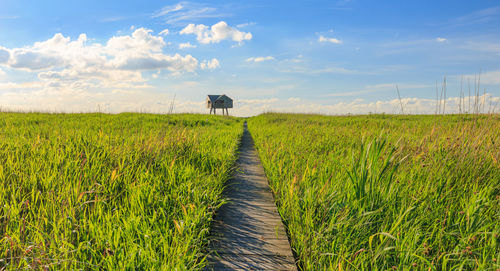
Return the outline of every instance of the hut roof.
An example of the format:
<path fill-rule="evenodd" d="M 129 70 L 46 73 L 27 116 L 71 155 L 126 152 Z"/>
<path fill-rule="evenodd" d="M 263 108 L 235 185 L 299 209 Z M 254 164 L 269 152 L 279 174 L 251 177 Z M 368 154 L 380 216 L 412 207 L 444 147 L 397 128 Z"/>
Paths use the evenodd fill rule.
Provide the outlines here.
<path fill-rule="evenodd" d="M 220 99 L 224 98 L 228 99 L 232 101 L 233 100 L 224 94 L 222 95 L 208 95 L 208 99 L 213 103 L 215 103 L 215 101 Z"/>

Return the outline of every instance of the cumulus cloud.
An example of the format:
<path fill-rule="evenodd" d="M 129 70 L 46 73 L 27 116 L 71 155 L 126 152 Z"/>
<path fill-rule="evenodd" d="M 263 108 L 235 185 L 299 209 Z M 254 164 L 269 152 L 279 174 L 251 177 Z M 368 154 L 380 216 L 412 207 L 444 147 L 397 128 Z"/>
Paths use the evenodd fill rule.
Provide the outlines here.
<path fill-rule="evenodd" d="M 123 56 L 129 54 L 138 55 L 142 55 L 161 52 L 162 49 L 166 44 L 162 37 L 151 35 L 152 30 L 147 29 L 143 28 L 139 28 L 134 31 L 129 37 L 129 35 L 113 37 L 107 41 L 106 50 L 116 55 Z"/>
<path fill-rule="evenodd" d="M 113 61 L 114 66 L 119 69 L 124 70 L 129 70 L 133 71 L 140 70 L 151 70 L 166 69 L 170 71 L 175 72 L 186 71 L 191 72 L 195 71 L 199 61 L 190 55 L 182 56 L 178 54 L 171 56 L 160 54 L 156 54 L 149 56 L 137 56 L 124 58 L 119 61 Z"/>
<path fill-rule="evenodd" d="M 251 57 L 246 60 L 248 62 L 254 62 L 256 63 L 270 60 L 274 60 L 275 58 L 271 56 L 268 56 L 264 57 Z"/>
<path fill-rule="evenodd" d="M 220 65 L 219 61 L 215 58 L 211 59 L 213 60 L 208 61 L 204 61 L 200 64 L 200 68 L 203 70 L 207 69 L 212 70 L 217 68 L 221 66 Z"/>
<path fill-rule="evenodd" d="M 437 36 L 436 41 L 439 43 L 443 43 L 448 41 L 446 38 L 438 37 Z"/>
<path fill-rule="evenodd" d="M 46 41 L 36 42 L 31 46 L 8 49 L 0 47 L 0 63 L 12 69 L 16 69 L 39 73 L 38 77 L 46 88 L 66 89 L 109 88 L 117 87 L 140 88 L 148 87 L 142 75 L 142 71 L 157 70 L 165 70 L 174 73 L 193 72 L 197 69 L 199 64 L 197 59 L 190 55 L 167 55 L 162 52 L 166 43 L 160 35 L 153 35 L 151 30 L 144 28 L 137 28 L 129 35 L 115 36 L 109 39 L 105 44 L 97 43 L 89 43 L 86 35 L 82 34 L 75 40 L 58 33 Z"/>
<path fill-rule="evenodd" d="M 194 48 L 198 47 L 197 46 L 192 44 L 189 42 L 185 43 L 183 43 L 179 44 L 179 49 Z"/>
<path fill-rule="evenodd" d="M 203 44 L 218 43 L 223 40 L 231 40 L 236 42 L 241 43 L 246 40 L 251 40 L 253 35 L 249 32 L 244 32 L 240 31 L 235 28 L 231 27 L 224 21 L 220 21 L 210 27 L 206 25 L 200 24 L 196 25 L 194 24 L 190 24 L 180 31 L 180 34 L 195 34 L 199 42 Z"/>
<path fill-rule="evenodd" d="M 318 39 L 319 42 L 327 42 L 337 44 L 341 44 L 342 42 L 341 40 L 334 38 L 329 38 L 322 35 L 320 35 L 320 37 Z"/>

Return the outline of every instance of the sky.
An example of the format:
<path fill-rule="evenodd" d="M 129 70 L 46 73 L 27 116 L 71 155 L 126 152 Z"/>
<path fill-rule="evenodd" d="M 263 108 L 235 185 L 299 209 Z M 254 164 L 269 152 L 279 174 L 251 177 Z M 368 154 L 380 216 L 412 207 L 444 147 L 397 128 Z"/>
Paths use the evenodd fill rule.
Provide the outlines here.
<path fill-rule="evenodd" d="M 435 114 L 437 97 L 443 97 L 445 113 L 454 113 L 470 110 L 469 89 L 472 97 L 478 88 L 485 113 L 500 106 L 500 0 L 456 1 L 365 1 L 357 0 L 303 1 L 138 1 L 45 1 L 1 0 L 0 5 L 0 110 L 24 110 L 58 112 L 139 112 L 168 113 L 173 103 L 174 113 L 209 113 L 204 103 L 207 94 L 225 94 L 234 99 L 234 107 L 228 113 L 238 116 L 249 116 L 267 112 L 290 112 L 334 114 L 396 113 Z M 446 93 L 442 86 L 446 77 Z"/>

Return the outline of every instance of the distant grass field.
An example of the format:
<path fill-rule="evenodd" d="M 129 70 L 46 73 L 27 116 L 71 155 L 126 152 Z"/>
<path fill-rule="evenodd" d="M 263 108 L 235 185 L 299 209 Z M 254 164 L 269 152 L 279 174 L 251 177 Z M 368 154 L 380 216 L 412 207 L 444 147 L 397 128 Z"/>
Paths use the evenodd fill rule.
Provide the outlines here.
<path fill-rule="evenodd" d="M 321 270 L 325 269 L 344 270 L 499 270 L 500 264 L 500 115 L 484 116 L 465 115 L 443 116 L 404 116 L 384 115 L 337 117 L 284 114 L 265 114 L 249 119 L 248 126 L 253 136 L 276 199 L 280 213 L 287 225 L 292 245 L 299 259 L 299 266 L 305 270 Z"/>
<path fill-rule="evenodd" d="M 202 115 L 86 114 L 34 114 L 0 113 L 0 269 L 26 269 L 143 270 L 190 270 L 203 268 L 205 262 L 203 250 L 213 214 L 222 201 L 220 196 L 224 183 L 230 176 L 242 130 L 242 122 L 238 119 Z"/>

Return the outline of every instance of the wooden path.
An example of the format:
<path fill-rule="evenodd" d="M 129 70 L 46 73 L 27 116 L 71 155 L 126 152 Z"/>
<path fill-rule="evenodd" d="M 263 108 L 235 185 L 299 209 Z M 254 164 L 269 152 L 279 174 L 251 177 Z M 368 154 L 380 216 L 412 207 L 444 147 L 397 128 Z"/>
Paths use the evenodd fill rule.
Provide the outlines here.
<path fill-rule="evenodd" d="M 221 207 L 216 216 L 212 230 L 211 253 L 207 270 L 297 270 L 284 227 L 275 205 L 273 196 L 269 188 L 267 180 L 252 139 L 245 124 L 245 128 L 240 149 L 240 155 L 237 161 L 238 172 L 229 183 L 225 192 L 229 202 Z"/>

